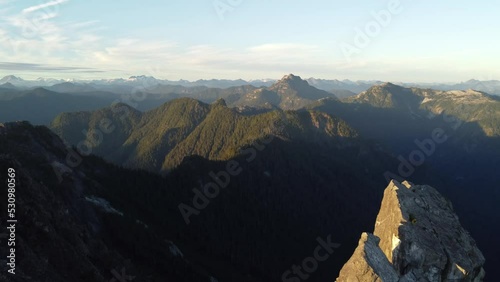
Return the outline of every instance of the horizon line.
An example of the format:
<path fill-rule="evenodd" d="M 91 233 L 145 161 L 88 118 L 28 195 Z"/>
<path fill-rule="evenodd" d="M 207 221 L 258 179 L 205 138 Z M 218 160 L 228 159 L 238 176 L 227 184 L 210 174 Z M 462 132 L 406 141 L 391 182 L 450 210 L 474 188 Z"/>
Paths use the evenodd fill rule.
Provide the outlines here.
<path fill-rule="evenodd" d="M 132 78 L 150 78 L 161 81 L 176 82 L 188 82 L 192 83 L 202 81 L 239 81 L 250 82 L 259 81 L 263 82 L 278 81 L 291 74 L 305 80 L 313 79 L 327 81 L 337 81 L 344 82 L 342 81 L 356 82 L 387 83 L 387 82 L 396 84 L 400 83 L 409 84 L 458 84 L 473 81 L 483 82 L 490 81 L 500 81 L 499 79 L 494 79 L 482 80 L 474 78 L 458 81 L 441 81 L 437 82 L 421 81 L 408 81 L 392 80 L 370 79 L 359 79 L 355 80 L 347 78 L 346 79 L 330 78 L 322 78 L 311 76 L 307 77 L 291 73 L 284 75 L 280 78 L 267 78 L 249 79 L 239 78 L 235 79 L 225 78 L 202 78 L 194 80 L 184 79 L 175 79 L 171 80 L 167 78 L 161 78 L 145 75 L 132 75 L 128 77 L 100 78 L 61 78 L 42 76 L 35 79 L 28 79 L 24 78 L 20 75 L 12 74 L 8 74 L 1 76 L 0 80 L 2 80 L 11 77 L 17 78 L 27 82 L 35 82 L 39 80 L 55 80 L 63 82 L 87 82 L 113 80 L 129 80 Z"/>

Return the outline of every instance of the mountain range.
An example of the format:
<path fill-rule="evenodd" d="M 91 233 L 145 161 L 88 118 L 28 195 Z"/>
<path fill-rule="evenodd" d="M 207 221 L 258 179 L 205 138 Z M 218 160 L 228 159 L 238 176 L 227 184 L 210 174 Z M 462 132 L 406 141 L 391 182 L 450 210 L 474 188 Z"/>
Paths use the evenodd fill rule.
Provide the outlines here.
<path fill-rule="evenodd" d="M 13 75 L 9 75 L 0 79 L 0 89 L 3 84 L 8 83 L 23 90 L 36 87 L 53 87 L 67 92 L 71 88 L 80 92 L 84 89 L 88 89 L 118 93 L 123 93 L 124 89 L 130 91 L 130 87 L 142 87 L 148 89 L 157 85 L 172 85 L 188 87 L 226 88 L 250 85 L 257 88 L 265 87 L 269 87 L 280 80 L 276 79 L 244 80 L 242 79 L 232 80 L 222 79 L 200 80 L 194 81 L 158 79 L 154 77 L 142 75 L 138 76 L 132 76 L 128 78 L 89 80 L 40 78 L 34 80 L 26 80 Z M 353 81 L 346 79 L 343 80 L 311 78 L 305 79 L 310 85 L 322 90 L 332 92 L 335 94 L 342 93 L 340 98 L 354 95 L 366 90 L 375 85 L 383 83 L 383 81 L 377 80 L 362 81 L 364 80 Z M 488 93 L 494 95 L 500 95 L 500 80 L 481 80 L 471 79 L 467 81 L 458 83 L 423 83 L 397 82 L 397 84 L 406 87 L 429 88 L 440 90 L 465 90 L 472 89 Z"/>
<path fill-rule="evenodd" d="M 486 258 L 486 277 L 495 277 L 499 244 L 492 240 L 500 230 L 494 223 L 500 221 L 498 203 L 500 195 L 495 187 L 500 181 L 500 99 L 478 90 L 444 90 L 375 82 L 357 94 L 343 96 L 313 87 L 323 81 L 304 80 L 292 73 L 269 85 L 251 86 L 232 86 L 228 88 L 192 87 L 156 84 L 152 77 L 135 77 L 119 83 L 124 91 L 142 80 L 149 81 L 147 91 L 117 93 L 87 84 L 69 83 L 24 90 L 9 84 L 0 89 L 0 121 L 26 120 L 49 127 L 33 126 L 25 122 L 7 123 L 0 128 L 1 153 L 5 163 L 24 168 L 23 182 L 42 182 L 32 193 L 46 194 L 53 201 L 63 223 L 39 225 L 33 231 L 68 230 L 63 239 L 77 244 L 90 257 L 81 275 L 90 275 L 97 281 L 105 278 L 104 270 L 114 263 L 111 252 L 105 254 L 106 264 L 95 260 L 100 255 L 92 246 L 105 244 L 107 250 L 115 250 L 120 260 L 130 256 L 142 281 L 156 281 L 144 277 L 168 277 L 178 281 L 278 281 L 286 269 L 309 256 L 318 236 L 331 236 L 342 246 L 314 275 L 314 281 L 333 281 L 355 250 L 361 233 L 372 230 L 383 195 L 383 189 L 392 178 L 431 185 L 452 202 L 463 226 L 469 231 Z M 202 200 L 198 191 L 206 192 L 208 182 L 220 186 L 217 198 Z M 134 232 L 114 243 L 109 239 L 129 228 Z M 46 222 L 51 211 L 39 204 L 40 221 Z M 61 212 L 68 209 L 76 226 L 63 226 L 69 219 Z M 148 238 L 143 245 L 133 245 L 135 237 Z M 143 246 L 144 251 L 136 255 L 130 246 Z M 62 281 L 57 271 L 52 269 L 53 281 Z M 30 245 L 24 252 L 37 254 L 36 248 Z M 56 231 L 51 239 L 54 245 L 61 233 Z M 62 249 L 68 253 L 76 251 L 68 244 Z M 196 211 L 186 212 L 186 206 L 197 207 Z M 88 229 L 89 221 L 100 228 Z M 374 246 L 373 240 L 366 237 L 366 244 Z M 75 232 L 83 227 L 85 236 Z M 150 265 L 152 255 L 158 263 Z M 233 176 L 228 171 L 241 171 Z M 67 263 L 76 267 L 76 260 Z M 156 244 L 163 247 L 154 252 Z M 31 262 L 39 263 L 34 255 Z M 41 270 L 29 269 L 31 274 Z M 179 265 L 180 269 L 165 266 Z M 96 213 L 89 218 L 81 216 Z"/>

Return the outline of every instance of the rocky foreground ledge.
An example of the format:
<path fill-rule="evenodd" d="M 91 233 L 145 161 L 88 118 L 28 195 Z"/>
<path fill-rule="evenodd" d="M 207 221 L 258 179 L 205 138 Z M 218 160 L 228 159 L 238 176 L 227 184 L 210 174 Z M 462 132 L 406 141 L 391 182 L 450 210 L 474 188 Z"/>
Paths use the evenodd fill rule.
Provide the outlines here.
<path fill-rule="evenodd" d="M 483 267 L 485 259 L 475 242 L 469 234 L 461 225 L 457 216 L 453 211 L 451 203 L 432 187 L 424 185 L 414 185 L 406 181 L 402 183 L 393 180 L 384 192 L 384 196 L 375 226 L 374 234 L 363 233 L 358 246 L 351 258 L 343 267 L 336 281 L 358 282 L 371 281 L 396 282 L 425 281 L 482 281 L 485 275 Z"/>

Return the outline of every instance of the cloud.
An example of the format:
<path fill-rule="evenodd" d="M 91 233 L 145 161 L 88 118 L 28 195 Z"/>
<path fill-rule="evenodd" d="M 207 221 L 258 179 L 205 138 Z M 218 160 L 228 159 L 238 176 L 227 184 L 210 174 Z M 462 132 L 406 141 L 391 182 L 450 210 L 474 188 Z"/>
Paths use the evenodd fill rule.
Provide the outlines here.
<path fill-rule="evenodd" d="M 15 2 L 17 0 L 0 0 L 0 5 L 5 6 L 8 4 Z"/>
<path fill-rule="evenodd" d="M 34 6 L 29 7 L 22 10 L 22 11 L 24 14 L 34 12 L 38 10 L 43 9 L 61 4 L 66 2 L 69 0 L 54 0 L 43 4 L 41 4 Z"/>
<path fill-rule="evenodd" d="M 241 48 L 234 48 L 208 44 L 200 45 L 187 45 L 162 39 L 145 40 L 138 38 L 111 38 L 104 36 L 99 32 L 103 27 L 99 21 L 90 19 L 80 22 L 61 22 L 57 16 L 65 11 L 57 9 L 57 5 L 67 2 L 69 0 L 45 0 L 49 2 L 26 8 L 20 13 L 7 17 L 5 22 L 10 25 L 0 32 L 0 56 L 9 58 L 13 62 L 33 62 L 37 64 L 15 63 L 0 63 L 0 69 L 7 71 L 55 72 L 86 73 L 112 69 L 127 70 L 127 74 L 149 74 L 152 69 L 158 69 L 154 76 L 165 76 L 190 79 L 201 78 L 237 76 L 259 75 L 266 76 L 273 75 L 280 76 L 291 71 L 319 69 L 326 70 L 327 66 L 323 51 L 316 45 L 285 42 L 273 42 L 252 45 Z M 89 68 L 63 67 L 67 65 L 82 65 Z"/>
<path fill-rule="evenodd" d="M 101 38 L 94 31 L 99 21 L 89 20 L 81 22 L 62 22 L 58 17 L 60 13 L 58 5 L 69 0 L 54 0 L 38 5 L 29 7 L 17 13 L 10 13 L 4 16 L 0 30 L 0 58 L 9 58 L 8 60 L 14 62 L 32 62 L 41 64 L 36 66 L 21 63 L 17 66 L 10 64 L 3 64 L 2 69 L 30 70 L 38 71 L 53 65 L 79 65 L 88 64 L 85 60 L 86 55 L 102 47 L 100 43 Z M 8 3 L 11 0 L 0 0 L 0 3 L 4 2 Z M 67 67 L 67 71 L 76 71 Z M 60 67 L 53 70 L 61 70 Z"/>
<path fill-rule="evenodd" d="M 91 73 L 99 73 L 104 71 L 91 68 L 87 67 L 80 67 L 62 66 L 58 66 L 43 64 L 22 63 L 6 62 L 0 62 L 0 70 L 15 71 L 37 72 L 54 71 L 65 71 Z"/>
<path fill-rule="evenodd" d="M 250 51 L 255 52 L 279 52 L 279 53 L 291 51 L 308 51 L 315 50 L 318 48 L 314 45 L 301 44 L 287 43 L 276 43 L 272 44 L 264 44 L 248 48 Z"/>
<path fill-rule="evenodd" d="M 91 20 L 89 21 L 79 22 L 71 24 L 71 27 L 75 29 L 87 28 L 88 27 L 94 26 L 100 23 L 100 21 L 98 20 Z"/>
<path fill-rule="evenodd" d="M 57 5 L 69 1 L 67 0 L 55 0 L 46 3 L 30 7 L 23 9 L 21 13 L 16 13 L 4 16 L 5 28 L 10 31 L 10 41 L 20 41 L 42 37 L 42 41 L 44 36 L 56 34 L 62 32 L 63 27 L 56 24 L 55 18 L 59 16 L 59 10 Z M 32 13 L 39 10 L 43 10 L 37 13 Z M 52 7 L 52 9 L 47 9 L 48 7 Z"/>

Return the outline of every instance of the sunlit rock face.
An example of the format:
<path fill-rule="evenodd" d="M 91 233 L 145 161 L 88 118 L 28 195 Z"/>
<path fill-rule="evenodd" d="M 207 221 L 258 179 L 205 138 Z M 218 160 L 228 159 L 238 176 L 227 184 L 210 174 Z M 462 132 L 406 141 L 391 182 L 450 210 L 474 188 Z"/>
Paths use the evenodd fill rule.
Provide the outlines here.
<path fill-rule="evenodd" d="M 485 275 L 483 268 L 485 261 L 484 257 L 469 234 L 461 225 L 457 216 L 454 212 L 451 203 L 444 198 L 436 189 L 426 185 L 413 185 L 413 183 L 392 181 L 386 189 L 379 213 L 377 218 L 373 235 L 364 233 L 361 238 L 358 247 L 351 258 L 344 266 L 337 281 L 482 281 Z"/>

